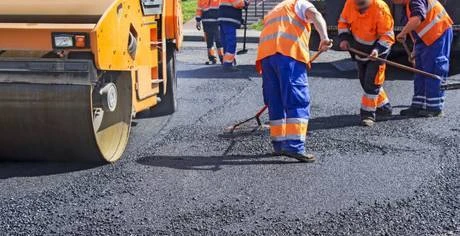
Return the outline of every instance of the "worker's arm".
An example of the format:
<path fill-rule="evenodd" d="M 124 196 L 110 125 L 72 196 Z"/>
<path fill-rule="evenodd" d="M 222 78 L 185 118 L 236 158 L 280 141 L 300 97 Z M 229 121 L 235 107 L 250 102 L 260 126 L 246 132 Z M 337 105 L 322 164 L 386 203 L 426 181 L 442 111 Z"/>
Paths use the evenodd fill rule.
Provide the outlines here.
<path fill-rule="evenodd" d="M 377 56 L 380 55 L 388 54 L 389 53 L 392 46 L 395 42 L 394 25 L 394 21 L 389 8 L 383 11 L 380 16 L 377 22 L 377 32 L 379 36 L 380 36 L 375 48 L 374 51 L 377 51 Z"/>
<path fill-rule="evenodd" d="M 305 15 L 309 21 L 313 22 L 313 23 L 316 30 L 319 34 L 321 39 L 321 42 L 319 48 L 320 51 L 326 51 L 332 47 L 332 41 L 329 39 L 327 29 L 327 25 L 325 20 L 321 13 L 314 7 L 311 7 L 306 10 Z"/>
<path fill-rule="evenodd" d="M 196 12 L 196 18 L 195 16 L 196 22 L 196 26 L 197 30 L 201 31 L 199 30 L 201 30 L 201 26 L 202 14 L 203 14 L 202 10 L 200 6 L 198 6 Z"/>
<path fill-rule="evenodd" d="M 422 22 L 421 18 L 419 16 L 410 17 L 408 22 L 401 32 L 401 33 L 398 34 L 397 39 L 400 42 L 406 42 L 407 38 L 407 35 L 414 31 L 419 27 Z"/>
<path fill-rule="evenodd" d="M 242 9 L 246 8 L 249 4 L 249 0 L 234 0 L 233 3 L 233 7 L 237 8 L 238 9 Z"/>
<path fill-rule="evenodd" d="M 343 50 L 348 50 L 350 46 L 349 42 L 353 39 L 352 34 L 350 29 L 351 25 L 348 14 L 349 2 L 350 1 L 347 1 L 341 14 L 338 23 L 338 31 L 340 47 Z"/>
<path fill-rule="evenodd" d="M 416 30 L 425 19 L 428 11 L 429 6 L 427 0 L 411 0 L 409 5 L 410 9 L 411 15 L 408 20 L 408 22 L 399 35 L 398 33 L 397 40 L 400 42 L 405 42 L 407 38 L 407 35 Z"/>

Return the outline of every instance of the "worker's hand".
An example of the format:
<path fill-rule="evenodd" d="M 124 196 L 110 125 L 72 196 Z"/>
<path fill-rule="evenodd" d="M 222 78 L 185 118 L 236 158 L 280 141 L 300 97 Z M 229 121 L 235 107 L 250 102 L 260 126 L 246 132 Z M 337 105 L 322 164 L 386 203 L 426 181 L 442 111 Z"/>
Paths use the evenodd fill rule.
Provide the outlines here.
<path fill-rule="evenodd" d="M 369 56 L 369 59 L 373 61 L 377 61 L 375 60 L 379 57 L 379 53 L 377 49 L 374 49 Z"/>
<path fill-rule="evenodd" d="M 332 49 L 333 44 L 333 40 L 327 39 L 325 39 L 320 42 L 319 48 L 318 50 L 323 52 L 328 51 L 331 47 Z"/>
<path fill-rule="evenodd" d="M 407 39 L 407 33 L 403 32 L 399 33 L 396 37 L 397 41 L 401 43 L 405 43 Z"/>
<path fill-rule="evenodd" d="M 201 31 L 202 25 L 201 27 L 201 23 L 202 22 L 198 21 L 196 23 L 196 29 L 199 31 Z"/>
<path fill-rule="evenodd" d="M 341 41 L 340 44 L 340 49 L 346 51 L 348 51 L 350 49 L 350 45 L 348 41 L 344 40 L 345 41 Z"/>

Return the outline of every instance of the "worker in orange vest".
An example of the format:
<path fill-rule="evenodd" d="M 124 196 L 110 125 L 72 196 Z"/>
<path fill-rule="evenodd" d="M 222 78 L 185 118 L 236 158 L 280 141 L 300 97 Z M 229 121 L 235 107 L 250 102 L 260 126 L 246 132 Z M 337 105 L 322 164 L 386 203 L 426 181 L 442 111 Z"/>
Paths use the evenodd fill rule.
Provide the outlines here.
<path fill-rule="evenodd" d="M 208 62 L 205 64 L 217 64 L 217 60 L 216 51 L 221 63 L 223 63 L 223 57 L 224 53 L 220 37 L 220 32 L 218 20 L 219 14 L 220 0 L 198 0 L 197 4 L 196 19 L 196 28 L 200 31 L 203 25 L 204 33 L 208 51 Z M 217 49 L 215 51 L 214 45 Z"/>
<path fill-rule="evenodd" d="M 270 127 L 270 134 L 274 150 L 274 155 L 284 155 L 305 162 L 315 162 L 315 157 L 311 154 L 307 154 L 305 146 L 307 132 L 310 115 L 310 102 L 307 69 L 310 60 L 309 49 L 309 44 L 311 32 L 311 22 L 313 23 L 321 38 L 319 50 L 326 51 L 332 47 L 332 42 L 327 35 L 327 26 L 325 20 L 312 3 L 307 0 L 285 0 L 268 13 L 264 20 L 264 27 L 261 33 L 256 64 L 258 71 L 262 73 L 264 102 L 269 107 Z"/>
<path fill-rule="evenodd" d="M 338 23 L 338 30 L 340 41 L 340 49 L 347 50 L 351 47 L 369 53 L 372 57 L 363 57 L 352 54 L 352 58 L 357 62 L 358 68 L 358 76 L 364 91 L 361 104 L 361 124 L 364 126 L 373 126 L 377 117 L 387 117 L 392 115 L 392 108 L 387 95 L 383 88 L 385 78 L 386 64 L 375 60 L 375 57 L 386 58 L 389 54 L 391 48 L 395 41 L 394 30 L 394 21 L 388 6 L 383 0 L 347 0 Z"/>
<path fill-rule="evenodd" d="M 242 10 L 249 6 L 249 0 L 221 0 L 220 7 L 219 21 L 220 25 L 221 37 L 224 48 L 224 59 L 223 63 L 224 71 L 231 72 L 237 70 L 233 67 L 236 65 L 235 55 L 236 57 L 237 41 L 237 29 L 241 28 L 242 18 Z"/>
<path fill-rule="evenodd" d="M 438 0 L 392 0 L 396 4 L 403 4 L 405 5 L 408 22 L 400 34 L 397 35 L 397 40 L 405 43 L 409 34 L 413 40 L 415 45 L 412 58 L 415 58 L 415 64 L 416 68 L 439 76 L 443 78 L 447 78 L 449 73 L 451 48 L 453 39 L 453 22 L 443 6 Z M 401 116 L 420 117 L 434 117 L 441 116 L 445 100 L 445 92 L 440 88 L 443 81 L 432 79 L 422 75 L 416 75 L 414 83 L 414 93 L 411 108 L 401 111 Z"/>

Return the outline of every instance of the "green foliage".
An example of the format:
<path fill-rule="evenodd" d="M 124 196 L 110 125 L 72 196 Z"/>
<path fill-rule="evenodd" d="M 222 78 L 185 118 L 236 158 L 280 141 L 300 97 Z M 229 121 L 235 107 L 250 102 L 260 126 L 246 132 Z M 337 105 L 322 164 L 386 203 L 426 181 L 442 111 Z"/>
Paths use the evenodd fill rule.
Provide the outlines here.
<path fill-rule="evenodd" d="M 263 22 L 264 21 L 260 20 L 258 22 L 253 24 L 249 26 L 249 28 L 255 30 L 262 31 L 264 24 L 263 26 Z"/>
<path fill-rule="evenodd" d="M 182 6 L 184 19 L 184 23 L 195 17 L 197 4 L 197 0 L 182 0 Z"/>

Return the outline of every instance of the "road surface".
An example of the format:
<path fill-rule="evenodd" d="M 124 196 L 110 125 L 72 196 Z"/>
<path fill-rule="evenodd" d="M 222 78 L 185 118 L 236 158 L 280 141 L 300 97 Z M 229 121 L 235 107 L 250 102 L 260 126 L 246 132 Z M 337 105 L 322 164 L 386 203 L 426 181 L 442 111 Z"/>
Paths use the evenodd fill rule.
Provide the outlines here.
<path fill-rule="evenodd" d="M 358 127 L 361 89 L 353 71 L 343 72 L 336 68 L 349 67 L 344 53 L 334 52 L 323 55 L 313 67 L 310 83 L 313 102 L 307 149 L 318 156 L 318 163 L 302 164 L 290 159 L 270 156 L 271 149 L 267 131 L 246 132 L 250 126 L 232 135 L 223 133 L 224 128 L 255 113 L 262 105 L 260 77 L 254 72 L 255 45 L 251 45 L 249 54 L 238 58 L 240 72 L 225 75 L 218 66 L 204 66 L 205 52 L 202 44 L 188 43 L 178 56 L 179 94 L 180 111 L 169 117 L 154 117 L 146 112 L 133 122 L 132 136 L 127 152 L 121 161 L 112 165 L 96 166 L 87 164 L 63 163 L 26 163 L 0 162 L 0 235 L 284 235 L 289 234 L 314 235 L 460 235 L 460 92 L 448 92 L 446 113 L 443 118 L 425 119 L 405 119 L 396 115 L 392 120 L 379 122 L 374 128 Z M 411 88 L 410 75 L 390 70 L 386 88 L 397 111 L 410 104 Z"/>

